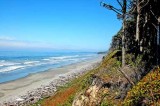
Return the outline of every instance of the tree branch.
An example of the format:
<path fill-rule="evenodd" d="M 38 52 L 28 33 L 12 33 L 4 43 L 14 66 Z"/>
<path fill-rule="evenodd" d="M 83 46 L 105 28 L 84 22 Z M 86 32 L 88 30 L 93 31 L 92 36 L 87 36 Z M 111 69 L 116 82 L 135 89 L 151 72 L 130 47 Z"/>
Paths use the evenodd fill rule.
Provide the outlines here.
<path fill-rule="evenodd" d="M 150 11 L 155 18 L 157 21 L 158 19 L 152 10 L 150 10 Z"/>
<path fill-rule="evenodd" d="M 140 9 L 141 11 L 143 7 L 144 8 L 149 2 L 149 0 L 147 0 L 147 1 Z M 144 0 L 139 3 L 139 6 L 141 2 L 142 4 L 144 1 Z"/>
<path fill-rule="evenodd" d="M 156 30 L 158 30 L 156 25 L 153 23 L 152 24 Z"/>
<path fill-rule="evenodd" d="M 101 5 L 106 8 L 115 12 L 118 14 L 119 14 L 123 13 L 118 9 L 112 6 L 105 3 L 102 3 L 101 1 Z"/>
<path fill-rule="evenodd" d="M 136 7 L 137 9 L 136 4 L 132 4 L 132 7 L 129 12 L 131 13 L 135 11 L 136 11 Z"/>
<path fill-rule="evenodd" d="M 122 9 L 123 7 L 119 0 L 117 0 L 118 3 L 121 7 Z"/>

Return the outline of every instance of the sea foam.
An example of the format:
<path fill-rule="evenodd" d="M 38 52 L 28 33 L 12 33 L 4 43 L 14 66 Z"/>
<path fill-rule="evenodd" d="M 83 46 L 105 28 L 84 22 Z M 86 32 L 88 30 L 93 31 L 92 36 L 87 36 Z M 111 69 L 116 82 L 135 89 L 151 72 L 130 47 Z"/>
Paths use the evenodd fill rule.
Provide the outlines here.
<path fill-rule="evenodd" d="M 18 69 L 26 67 L 24 66 L 10 66 L 0 69 L 0 72 L 7 72 L 12 71 Z"/>

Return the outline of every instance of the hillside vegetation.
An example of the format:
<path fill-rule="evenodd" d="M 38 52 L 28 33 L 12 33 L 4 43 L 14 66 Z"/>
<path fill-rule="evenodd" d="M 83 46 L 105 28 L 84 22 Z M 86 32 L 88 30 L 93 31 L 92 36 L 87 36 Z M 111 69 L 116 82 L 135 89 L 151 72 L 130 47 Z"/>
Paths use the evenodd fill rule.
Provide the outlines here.
<path fill-rule="evenodd" d="M 114 104 L 120 104 L 125 97 L 126 93 L 126 89 L 127 90 L 132 86 L 120 71 L 121 61 L 119 61 L 120 56 L 121 52 L 118 50 L 116 50 L 111 52 L 106 56 L 104 57 L 102 61 L 96 69 L 91 70 L 78 78 L 75 79 L 68 83 L 64 86 L 59 88 L 56 94 L 47 98 L 45 98 L 41 100 L 32 106 L 38 106 L 39 104 L 42 106 L 72 106 L 70 105 L 77 106 L 89 106 L 102 105 L 102 106 Z M 132 71 L 134 70 L 128 66 L 124 70 L 124 72 L 128 73 L 127 75 L 131 77 L 136 76 Z M 131 80 L 136 81 L 136 77 L 135 77 Z M 129 61 L 131 57 L 128 56 Z M 137 65 L 135 64 L 133 63 L 133 65 Z"/>
<path fill-rule="evenodd" d="M 123 104 L 125 106 L 139 106 L 144 105 L 155 106 L 159 106 L 160 104 L 160 68 L 158 67 L 154 69 L 149 73 L 135 86 L 128 92 Z"/>

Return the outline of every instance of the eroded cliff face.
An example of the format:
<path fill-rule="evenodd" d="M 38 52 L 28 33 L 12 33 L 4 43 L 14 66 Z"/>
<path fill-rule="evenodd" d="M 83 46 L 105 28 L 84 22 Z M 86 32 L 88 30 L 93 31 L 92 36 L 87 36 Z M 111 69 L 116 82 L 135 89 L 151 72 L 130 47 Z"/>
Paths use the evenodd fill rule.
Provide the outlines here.
<path fill-rule="evenodd" d="M 86 90 L 86 91 L 80 93 L 80 94 L 76 96 L 75 100 L 73 102 L 72 106 L 95 106 L 99 104 L 100 104 L 101 98 L 102 97 L 98 97 L 98 94 L 104 83 L 102 80 L 97 77 L 94 77 L 92 83 Z"/>

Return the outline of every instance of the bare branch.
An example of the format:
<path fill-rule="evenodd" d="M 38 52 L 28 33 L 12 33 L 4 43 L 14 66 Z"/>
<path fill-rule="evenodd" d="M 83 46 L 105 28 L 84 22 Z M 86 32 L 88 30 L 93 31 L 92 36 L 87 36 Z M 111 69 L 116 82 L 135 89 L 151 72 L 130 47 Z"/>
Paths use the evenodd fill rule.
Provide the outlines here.
<path fill-rule="evenodd" d="M 157 21 L 158 19 L 152 10 L 150 10 L 150 11 L 155 18 Z"/>
<path fill-rule="evenodd" d="M 128 13 L 131 13 L 135 11 L 137 7 L 136 6 L 131 6 L 133 7 L 129 10 L 132 10 Z"/>
<path fill-rule="evenodd" d="M 123 7 L 119 0 L 117 0 L 118 3 L 121 7 L 122 9 Z"/>
<path fill-rule="evenodd" d="M 121 13 L 123 12 L 121 10 L 114 7 L 112 8 Z"/>
<path fill-rule="evenodd" d="M 158 30 L 156 25 L 153 23 L 152 24 L 156 30 Z"/>
<path fill-rule="evenodd" d="M 143 26 L 143 28 L 146 27 L 147 23 L 146 21 Z"/>
<path fill-rule="evenodd" d="M 141 11 L 143 7 L 144 8 L 147 4 L 148 6 L 148 4 L 150 0 L 146 0 L 148 1 L 140 8 Z M 143 3 L 145 1 L 143 0 L 141 3 Z M 140 6 L 140 3 L 139 4 Z"/>
<path fill-rule="evenodd" d="M 144 1 L 145 0 L 141 0 L 143 1 L 139 2 L 139 4 L 136 4 L 140 6 Z"/>
<path fill-rule="evenodd" d="M 101 5 L 106 8 L 115 12 L 118 14 L 121 14 L 123 12 L 118 9 L 112 6 L 105 3 L 102 3 L 101 1 Z"/>

